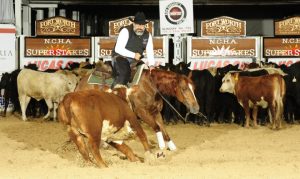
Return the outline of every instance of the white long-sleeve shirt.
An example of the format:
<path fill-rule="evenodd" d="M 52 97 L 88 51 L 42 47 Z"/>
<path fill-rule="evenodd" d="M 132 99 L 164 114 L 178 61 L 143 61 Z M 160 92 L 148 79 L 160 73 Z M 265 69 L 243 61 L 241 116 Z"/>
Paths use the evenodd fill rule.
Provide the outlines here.
<path fill-rule="evenodd" d="M 115 52 L 121 55 L 126 57 L 133 58 L 135 57 L 135 53 L 125 48 L 129 38 L 129 32 L 127 28 L 123 28 L 120 32 L 116 43 Z M 154 59 L 153 42 L 151 34 L 149 32 L 148 44 L 147 42 L 146 48 L 146 52 L 148 61 L 148 65 L 150 66 L 154 66 L 155 62 Z"/>

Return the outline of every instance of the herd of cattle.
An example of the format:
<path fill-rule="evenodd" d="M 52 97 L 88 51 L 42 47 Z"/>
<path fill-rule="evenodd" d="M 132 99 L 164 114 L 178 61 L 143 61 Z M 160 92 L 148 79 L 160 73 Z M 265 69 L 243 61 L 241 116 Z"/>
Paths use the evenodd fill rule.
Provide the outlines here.
<path fill-rule="evenodd" d="M 200 107 L 200 115 L 191 114 L 187 115 L 186 107 L 175 98 L 164 94 L 163 98 L 168 100 L 164 102 L 162 113 L 165 123 L 173 122 L 177 122 L 182 116 L 188 116 L 183 120 L 200 124 L 209 124 L 213 122 L 224 123 L 237 123 L 246 127 L 261 125 L 272 123 L 272 129 L 281 128 L 283 119 L 289 123 L 294 123 L 300 115 L 297 109 L 300 103 L 300 63 L 295 63 L 288 67 L 283 65 L 278 67 L 276 64 L 260 64 L 254 63 L 247 65 L 245 69 L 241 70 L 236 66 L 231 65 L 221 68 L 212 68 L 204 70 L 189 70 L 188 64 L 182 63 L 176 65 L 169 65 L 161 66 L 160 68 L 187 76 L 194 84 L 194 94 Z M 93 97 L 98 96 L 103 98 L 107 97 L 106 92 L 101 93 L 90 91 L 90 93 L 84 92 L 77 92 L 75 96 L 82 96 L 87 99 L 87 103 L 78 97 L 71 102 L 72 95 L 81 77 L 94 70 L 95 65 L 87 64 L 77 64 L 75 63 L 69 66 L 67 70 L 62 70 L 46 72 L 39 72 L 35 65 L 28 65 L 24 69 L 2 74 L 0 85 L 0 90 L 4 88 L 5 106 L 4 111 L 2 115 L 6 116 L 6 111 L 9 100 L 14 106 L 14 112 L 22 113 L 22 119 L 27 120 L 26 116 L 39 117 L 44 114 L 44 118 L 49 118 L 51 113 L 56 121 L 58 104 L 63 101 L 59 108 L 59 112 L 60 121 L 68 125 L 72 122 L 78 126 L 84 124 L 76 122 L 76 117 L 88 116 L 92 119 L 91 110 L 95 110 L 94 106 L 101 102 L 93 100 Z M 74 128 L 70 127 L 68 131 L 71 138 L 75 142 L 84 158 L 88 160 L 88 154 L 83 145 L 84 141 L 80 136 L 92 135 L 91 133 L 87 134 Z M 133 113 L 128 111 L 122 102 L 114 103 L 108 99 L 107 104 L 114 110 L 110 111 L 115 114 L 121 112 L 132 118 Z M 133 121 L 127 120 L 134 129 L 140 133 L 138 135 L 146 151 L 150 149 L 145 135 L 133 117 Z M 110 140 L 110 144 L 122 152 L 132 161 L 137 161 L 129 147 Z M 99 154 L 95 152 L 100 143 L 96 142 L 96 144 L 91 143 L 96 163 L 99 167 L 105 167 L 106 165 Z M 119 127 L 124 127 L 125 123 L 124 118 L 121 123 L 110 121 L 110 123 L 115 123 Z M 78 107 L 81 102 L 86 112 L 78 112 Z M 122 108 L 114 108 L 114 104 L 121 104 Z M 99 140 L 94 135 L 90 140 Z M 109 114 L 106 112 L 102 111 L 100 115 Z M 92 133 L 97 133 L 100 131 L 95 129 Z M 113 129 L 107 128 L 107 130 L 116 131 L 117 129 Z M 177 149 L 174 145 L 168 148 Z M 68 118 L 67 116 L 75 116 L 75 118 Z M 103 120 L 101 127 L 105 125 Z M 86 125 L 85 127 L 89 127 L 90 123 Z M 115 90 L 114 93 L 120 96 Z M 126 100 L 126 96 L 121 98 Z M 170 107 L 171 103 L 175 107 Z M 175 112 L 174 108 L 180 112 Z M 116 116 L 114 120 L 118 120 Z"/>
<path fill-rule="evenodd" d="M 259 64 L 255 63 L 251 63 L 242 70 L 238 69 L 238 65 L 235 66 L 231 65 L 221 68 L 212 68 L 204 70 L 189 70 L 187 64 L 180 64 L 176 67 L 172 66 L 170 69 L 189 76 L 195 84 L 195 94 L 200 106 L 200 112 L 207 117 L 189 116 L 189 120 L 202 124 L 208 124 L 212 122 L 225 123 L 236 123 L 248 127 L 251 116 L 253 121 L 253 126 L 257 125 L 256 118 L 259 124 L 264 125 L 276 119 L 280 120 L 277 126 L 279 128 L 283 119 L 288 123 L 293 123 L 299 118 L 300 114 L 297 109 L 300 104 L 300 63 L 295 63 L 288 67 L 284 65 L 279 66 L 273 63 L 265 63 Z M 164 115 L 167 122 L 175 122 L 180 119 L 165 104 Z M 184 107 L 182 110 L 180 103 L 177 108 L 185 115 Z"/>
<path fill-rule="evenodd" d="M 275 64 L 263 64 L 259 65 L 255 63 L 249 65 L 243 70 L 238 69 L 238 65 L 234 66 L 230 65 L 220 68 L 212 68 L 204 70 L 189 70 L 188 64 L 181 63 L 175 66 L 171 65 L 160 66 L 160 68 L 189 76 L 195 84 L 195 93 L 200 107 L 200 111 L 206 118 L 193 115 L 188 116 L 188 121 L 200 124 L 208 124 L 212 122 L 225 123 L 229 123 L 233 122 L 243 125 L 246 120 L 245 108 L 250 105 L 243 105 L 241 101 L 248 92 L 247 96 L 254 96 L 262 90 L 277 90 L 263 82 L 260 84 L 249 84 L 243 89 L 238 97 L 232 92 L 221 92 L 220 89 L 222 84 L 222 80 L 226 73 L 231 72 L 235 72 L 242 76 L 267 78 L 268 74 L 279 74 L 283 79 L 285 83 L 285 94 L 283 108 L 283 119 L 289 123 L 294 123 L 300 115 L 297 108 L 300 104 L 300 72 L 300 63 L 295 63 L 288 67 L 284 65 L 278 66 Z M 57 109 L 57 100 L 60 101 L 65 94 L 75 89 L 73 85 L 78 77 L 64 71 L 65 74 L 54 73 L 56 70 L 47 70 L 42 78 L 34 74 L 29 75 L 23 74 L 27 71 L 22 72 L 19 79 L 21 81 L 18 87 L 17 78 L 21 70 L 16 70 L 10 73 L 3 73 L 0 83 L 0 90 L 4 88 L 5 108 L 1 115 L 5 115 L 9 100 L 13 104 L 15 112 L 21 112 L 20 100 L 23 105 L 28 105 L 27 110 L 23 113 L 33 117 L 39 117 L 46 114 L 45 118 L 49 117 L 53 107 Z M 166 102 L 162 112 L 165 123 L 175 123 L 181 118 L 169 106 Z M 270 120 L 268 117 L 268 108 L 262 108 L 259 104 L 258 115 L 258 124 L 265 124 Z M 30 96 L 33 98 L 26 97 L 19 94 L 18 91 L 26 90 L 27 87 L 32 91 L 36 88 L 45 88 L 40 91 L 46 93 L 38 96 Z M 170 103 L 175 105 L 175 107 L 183 117 L 186 113 L 185 107 L 174 98 L 165 96 Z M 79 64 L 75 63 L 67 68 L 72 71 L 79 68 Z M 26 67 L 37 71 L 36 65 L 30 65 Z M 90 69 L 94 67 L 93 65 L 86 65 L 83 69 Z M 43 78 L 51 78 L 51 84 L 44 84 L 49 82 Z M 51 103 L 49 97 L 51 97 L 56 103 Z M 61 78 L 67 76 L 63 83 Z M 61 89 L 61 86 L 70 88 L 67 89 Z M 267 97 L 265 96 L 259 96 L 259 99 Z M 257 111 L 255 106 L 253 114 Z M 25 114 L 22 119 L 26 120 Z M 53 110 L 54 115 L 55 120 L 55 110 Z M 54 93 L 58 96 L 53 97 Z M 48 111 L 48 105 L 51 108 Z M 255 102 L 250 100 L 249 102 Z"/>

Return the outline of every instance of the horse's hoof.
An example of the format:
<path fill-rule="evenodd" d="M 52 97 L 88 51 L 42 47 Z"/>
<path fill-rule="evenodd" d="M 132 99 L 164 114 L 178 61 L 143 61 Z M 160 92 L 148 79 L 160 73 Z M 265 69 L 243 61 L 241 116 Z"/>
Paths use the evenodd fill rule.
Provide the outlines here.
<path fill-rule="evenodd" d="M 176 147 L 173 141 L 171 139 L 168 143 L 167 141 L 167 145 L 170 151 L 175 151 L 176 149 Z"/>

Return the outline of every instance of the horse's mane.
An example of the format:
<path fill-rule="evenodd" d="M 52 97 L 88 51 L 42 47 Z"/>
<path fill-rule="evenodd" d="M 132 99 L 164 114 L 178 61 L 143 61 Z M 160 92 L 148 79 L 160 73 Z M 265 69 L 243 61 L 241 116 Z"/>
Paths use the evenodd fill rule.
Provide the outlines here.
<path fill-rule="evenodd" d="M 176 96 L 176 89 L 179 85 L 180 80 L 185 80 L 189 83 L 189 79 L 183 75 L 175 73 L 175 72 L 156 69 L 154 70 L 153 69 L 149 77 L 151 82 L 152 82 L 161 93 L 172 96 Z"/>

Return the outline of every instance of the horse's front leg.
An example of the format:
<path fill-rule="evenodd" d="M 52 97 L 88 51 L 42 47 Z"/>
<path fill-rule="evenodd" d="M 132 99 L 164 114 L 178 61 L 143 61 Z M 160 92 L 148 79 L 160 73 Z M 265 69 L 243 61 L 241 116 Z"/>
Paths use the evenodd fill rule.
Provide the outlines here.
<path fill-rule="evenodd" d="M 160 133 L 156 133 L 157 135 L 158 140 L 163 137 L 167 143 L 167 147 L 168 145 L 169 150 L 173 151 L 176 150 L 176 147 L 174 143 L 169 136 L 167 132 L 163 123 L 163 121 L 162 117 L 160 113 L 157 113 L 155 116 L 155 121 L 156 123 L 159 127 L 161 131 Z M 164 136 L 161 136 L 162 135 Z"/>
<path fill-rule="evenodd" d="M 134 110 L 139 117 L 153 129 L 156 133 L 157 138 L 160 150 L 165 148 L 165 141 L 168 141 L 168 147 L 170 150 L 174 150 L 177 148 L 171 140 L 165 129 L 160 113 L 154 114 L 152 114 L 148 111 L 144 109 L 139 108 Z"/>

